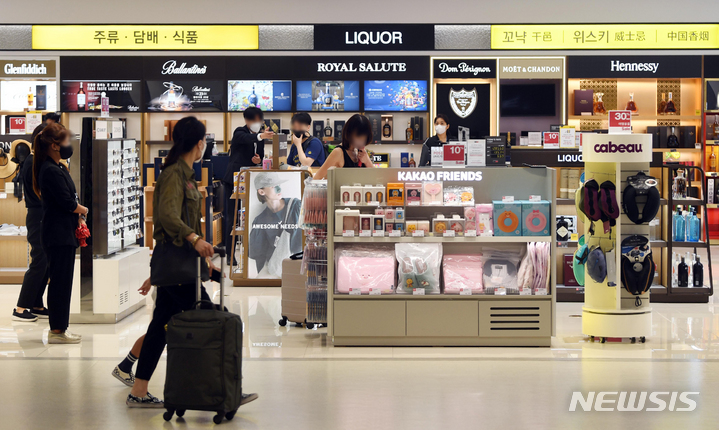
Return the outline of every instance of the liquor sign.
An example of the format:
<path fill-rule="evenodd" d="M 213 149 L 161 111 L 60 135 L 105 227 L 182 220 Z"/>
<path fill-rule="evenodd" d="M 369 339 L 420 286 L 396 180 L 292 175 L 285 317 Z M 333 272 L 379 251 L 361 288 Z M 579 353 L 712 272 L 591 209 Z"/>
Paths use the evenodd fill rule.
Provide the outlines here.
<path fill-rule="evenodd" d="M 314 49 L 324 51 L 355 51 L 370 50 L 374 51 L 385 50 L 401 51 L 418 50 L 435 50 L 435 36 L 434 25 L 430 24 L 350 24 L 346 25 L 324 24 L 314 25 Z"/>
<path fill-rule="evenodd" d="M 583 134 L 583 156 L 585 162 L 652 162 L 652 134 L 624 134 L 620 135 L 600 134 Z"/>
<path fill-rule="evenodd" d="M 448 144 L 443 146 L 443 167 L 463 167 L 465 164 L 465 149 L 464 145 L 460 144 Z"/>
<path fill-rule="evenodd" d="M 631 111 L 625 110 L 615 110 L 608 112 L 608 119 L 609 125 L 608 130 L 609 134 L 632 134 L 631 117 Z"/>
<path fill-rule="evenodd" d="M 255 25 L 149 25 L 140 24 L 136 25 L 32 25 L 32 49 L 37 50 L 233 50 L 257 50 L 259 46 L 259 27 Z"/>
<path fill-rule="evenodd" d="M 560 146 L 560 132 L 543 132 L 544 144 L 544 149 L 558 149 Z"/>
<path fill-rule="evenodd" d="M 567 77 L 576 79 L 601 78 L 702 78 L 702 56 L 631 56 L 597 55 L 595 56 L 573 56 L 567 57 Z"/>
<path fill-rule="evenodd" d="M 719 24 L 701 24 L 686 23 L 682 24 L 571 24 L 549 25 L 491 25 L 491 50 L 529 50 L 570 49 L 593 50 L 640 49 L 719 49 Z"/>
<path fill-rule="evenodd" d="M 55 78 L 56 74 L 56 60 L 36 60 L 18 59 L 16 60 L 0 60 L 0 78 Z"/>
<path fill-rule="evenodd" d="M 555 149 L 526 148 L 518 149 L 514 147 L 511 153 L 511 165 L 515 167 L 524 167 L 527 165 L 543 165 L 551 167 L 584 167 L 583 153 L 575 149 L 563 149 L 565 148 Z"/>
<path fill-rule="evenodd" d="M 500 79 L 563 79 L 564 73 L 564 58 L 522 58 L 524 59 L 512 58 L 506 59 L 500 58 L 498 67 Z"/>

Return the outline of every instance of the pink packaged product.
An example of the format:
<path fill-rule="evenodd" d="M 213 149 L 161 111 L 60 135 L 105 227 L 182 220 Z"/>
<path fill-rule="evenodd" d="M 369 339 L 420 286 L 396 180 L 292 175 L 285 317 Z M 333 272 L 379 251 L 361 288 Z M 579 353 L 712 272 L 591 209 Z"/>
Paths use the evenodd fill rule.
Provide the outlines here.
<path fill-rule="evenodd" d="M 478 204 L 475 208 L 476 216 L 476 231 L 478 236 L 493 236 L 493 204 Z"/>
<path fill-rule="evenodd" d="M 465 228 L 465 232 L 473 230 L 475 231 L 477 230 L 476 221 L 476 209 L 474 206 L 464 207 Z"/>
<path fill-rule="evenodd" d="M 405 190 L 406 200 L 408 205 L 420 205 L 422 200 L 422 183 L 405 183 Z"/>
<path fill-rule="evenodd" d="M 348 294 L 360 290 L 362 294 L 370 294 L 370 292 L 379 290 L 381 294 L 393 294 L 395 289 L 395 277 L 396 273 L 394 252 L 384 250 L 375 250 L 369 251 L 350 249 L 345 249 L 338 252 L 335 291 L 339 294 Z"/>
<path fill-rule="evenodd" d="M 444 288 L 444 294 L 459 294 L 462 288 L 469 288 L 473 294 L 482 294 L 484 290 L 482 283 L 482 268 L 481 255 L 452 254 L 443 256 Z"/>

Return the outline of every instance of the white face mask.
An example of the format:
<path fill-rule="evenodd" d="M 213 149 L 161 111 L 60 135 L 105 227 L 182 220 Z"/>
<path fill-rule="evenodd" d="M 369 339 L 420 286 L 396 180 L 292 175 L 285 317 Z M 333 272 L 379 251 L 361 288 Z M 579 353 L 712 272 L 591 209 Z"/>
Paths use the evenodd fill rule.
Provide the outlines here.
<path fill-rule="evenodd" d="M 435 128 L 435 130 L 438 135 L 441 134 L 445 133 L 447 128 L 446 125 L 436 125 Z"/>
<path fill-rule="evenodd" d="M 262 122 L 258 122 L 251 124 L 249 128 L 254 133 L 258 133 L 260 130 L 263 124 Z"/>
<path fill-rule="evenodd" d="M 195 161 L 195 163 L 202 161 L 202 159 L 207 148 L 207 143 L 203 141 L 203 145 L 201 149 L 200 156 Z"/>

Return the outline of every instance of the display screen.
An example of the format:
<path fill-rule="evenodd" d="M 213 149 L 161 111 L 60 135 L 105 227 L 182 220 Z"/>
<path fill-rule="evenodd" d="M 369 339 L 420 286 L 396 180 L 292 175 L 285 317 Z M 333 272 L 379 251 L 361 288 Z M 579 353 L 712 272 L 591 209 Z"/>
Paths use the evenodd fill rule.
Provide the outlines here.
<path fill-rule="evenodd" d="M 297 105 L 296 107 L 298 111 L 359 111 L 359 96 L 360 94 L 359 81 L 297 81 Z"/>
<path fill-rule="evenodd" d="M 226 93 L 225 88 L 226 82 L 220 81 L 176 81 L 146 81 L 146 90 L 147 110 L 152 111 L 224 111 Z"/>
<path fill-rule="evenodd" d="M 369 111 L 427 111 L 427 81 L 423 80 L 386 80 L 384 81 L 364 81 L 364 110 Z"/>
<path fill-rule="evenodd" d="M 556 116 L 556 110 L 555 101 L 556 93 L 556 85 L 552 84 L 536 84 L 520 85 L 504 84 L 500 84 L 500 116 L 507 117 L 532 116 Z"/>
<path fill-rule="evenodd" d="M 292 84 L 289 80 L 286 81 L 228 81 L 228 111 L 243 111 L 249 107 L 253 106 L 259 108 L 263 111 L 275 111 L 284 112 L 291 111 L 291 99 Z"/>
<path fill-rule="evenodd" d="M 719 81 L 706 81 L 706 109 L 710 111 L 714 111 L 719 110 Z"/>
<path fill-rule="evenodd" d="M 56 81 L 31 81 L 4 81 L 0 82 L 0 110 L 8 112 L 41 111 L 57 111 L 57 87 Z"/>
<path fill-rule="evenodd" d="M 63 80 L 61 84 L 61 111 L 66 112 L 100 111 L 102 92 L 109 98 L 109 111 L 126 112 L 139 112 L 141 104 L 141 80 L 117 81 L 93 81 Z"/>

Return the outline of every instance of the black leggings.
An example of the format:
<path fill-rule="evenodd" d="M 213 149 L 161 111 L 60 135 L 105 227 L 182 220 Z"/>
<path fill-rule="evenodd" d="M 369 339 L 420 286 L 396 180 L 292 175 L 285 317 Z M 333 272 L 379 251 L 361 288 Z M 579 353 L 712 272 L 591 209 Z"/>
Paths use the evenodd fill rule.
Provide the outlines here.
<path fill-rule="evenodd" d="M 17 304 L 18 307 L 27 308 L 32 310 L 32 308 L 44 308 L 43 297 L 48 281 L 48 261 L 42 245 L 42 222 L 43 212 L 42 208 L 28 208 L 26 219 L 27 233 L 27 239 L 31 247 L 30 255 L 31 261 L 28 269 L 25 273 Z"/>
<path fill-rule="evenodd" d="M 49 263 L 48 273 L 50 278 L 47 301 L 49 313 L 49 321 L 50 329 L 64 331 L 67 329 L 69 322 L 70 306 L 75 264 L 76 246 L 54 246 L 46 248 L 46 253 Z"/>
<path fill-rule="evenodd" d="M 187 284 L 178 286 L 158 287 L 155 307 L 152 320 L 148 327 L 141 351 L 136 374 L 137 379 L 149 380 L 154 372 L 166 344 L 166 325 L 170 320 L 172 316 L 186 310 L 190 310 L 196 301 L 196 284 Z M 202 300 L 210 300 L 206 290 L 202 286 Z"/>

